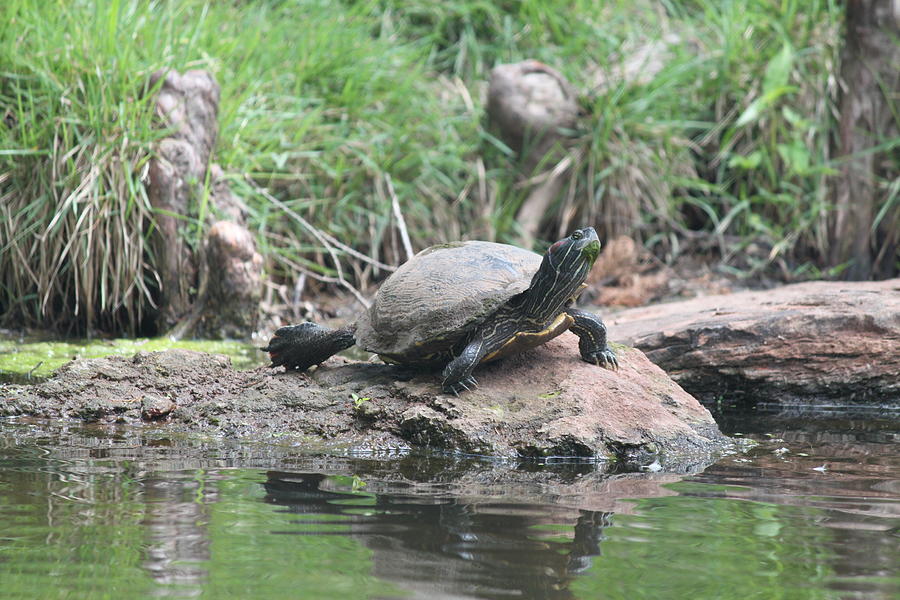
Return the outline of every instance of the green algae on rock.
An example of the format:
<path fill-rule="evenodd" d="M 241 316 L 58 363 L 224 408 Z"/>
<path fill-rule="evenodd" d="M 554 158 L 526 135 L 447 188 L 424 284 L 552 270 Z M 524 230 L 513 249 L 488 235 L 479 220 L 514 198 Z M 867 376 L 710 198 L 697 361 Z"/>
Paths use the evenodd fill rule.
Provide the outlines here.
<path fill-rule="evenodd" d="M 73 359 L 82 358 L 99 358 L 109 356 L 131 356 L 138 352 L 152 352 L 177 348 L 228 355 L 236 369 L 248 369 L 264 363 L 263 358 L 255 347 L 245 342 L 201 340 L 174 341 L 167 338 L 152 338 L 95 340 L 51 340 L 24 338 L 0 337 L 0 381 L 23 382 L 47 378 L 57 369 Z"/>

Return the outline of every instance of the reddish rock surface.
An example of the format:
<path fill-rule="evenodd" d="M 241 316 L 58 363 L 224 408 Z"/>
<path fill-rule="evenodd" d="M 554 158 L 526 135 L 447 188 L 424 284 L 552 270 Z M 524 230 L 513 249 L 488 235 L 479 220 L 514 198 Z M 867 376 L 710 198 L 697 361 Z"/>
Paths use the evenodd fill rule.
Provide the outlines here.
<path fill-rule="evenodd" d="M 335 357 L 309 374 L 258 369 L 246 372 L 234 371 L 225 357 L 179 350 L 71 362 L 44 384 L 0 388 L 0 415 L 24 415 L 106 422 L 137 423 L 151 421 L 176 429 L 258 438 L 292 436 L 361 448 L 385 449 L 419 446 L 476 454 L 535 457 L 558 456 L 613 457 L 623 461 L 651 462 L 658 456 L 667 469 L 681 470 L 705 461 L 731 444 L 719 431 L 708 411 L 637 350 L 617 346 L 621 368 L 616 373 L 579 360 L 576 336 L 567 333 L 537 349 L 484 366 L 475 371 L 481 387 L 460 397 L 439 393 L 440 373 L 416 372 L 381 364 L 352 362 Z"/>
<path fill-rule="evenodd" d="M 702 297 L 684 301 L 627 310 L 607 319 L 611 340 L 638 348 L 695 396 L 711 401 L 720 397 L 775 402 L 900 403 L 900 279 L 877 282 L 810 282 L 769 290 Z"/>
<path fill-rule="evenodd" d="M 664 453 L 702 453 L 724 441 L 708 411 L 637 350 L 617 346 L 620 369 L 614 372 L 580 361 L 577 339 L 572 333 L 566 333 L 538 348 L 476 369 L 479 387 L 459 397 L 437 393 L 438 377 L 432 374 L 419 375 L 409 381 L 392 382 L 385 391 L 377 386 L 362 390 L 373 402 L 362 404 L 367 417 L 398 422 L 402 435 L 414 444 L 456 449 L 478 454 L 533 456 L 578 456 L 615 455 L 621 457 L 648 455 L 658 450 Z M 342 371 L 323 369 L 312 376 L 330 388 L 346 377 Z"/>

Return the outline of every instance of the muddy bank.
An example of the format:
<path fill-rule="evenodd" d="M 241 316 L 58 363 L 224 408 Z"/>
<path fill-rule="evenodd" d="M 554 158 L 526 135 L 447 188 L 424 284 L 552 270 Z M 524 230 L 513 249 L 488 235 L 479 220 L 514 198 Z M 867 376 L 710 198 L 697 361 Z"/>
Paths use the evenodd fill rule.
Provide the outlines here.
<path fill-rule="evenodd" d="M 359 363 L 336 357 L 308 374 L 268 370 L 235 371 L 226 357 L 183 350 L 138 354 L 131 358 L 114 357 L 74 361 L 60 369 L 52 379 L 33 386 L 10 386 L 0 389 L 0 414 L 125 423 L 158 423 L 172 429 L 235 437 L 266 438 L 289 436 L 360 449 L 424 447 L 465 453 L 512 457 L 582 456 L 648 463 L 659 457 L 670 463 L 710 456 L 731 445 L 720 432 L 708 411 L 637 350 L 617 346 L 621 367 L 616 373 L 578 360 L 577 337 L 568 333 L 532 351 L 481 367 L 478 373 L 480 388 L 459 398 L 438 392 L 439 376 L 375 363 Z"/>

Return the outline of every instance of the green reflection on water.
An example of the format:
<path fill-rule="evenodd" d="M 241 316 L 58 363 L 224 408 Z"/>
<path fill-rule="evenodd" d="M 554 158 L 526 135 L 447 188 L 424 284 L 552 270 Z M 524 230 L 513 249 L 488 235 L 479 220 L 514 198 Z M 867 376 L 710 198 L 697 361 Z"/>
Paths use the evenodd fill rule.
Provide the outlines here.
<path fill-rule="evenodd" d="M 591 569 L 572 583 L 572 590 L 580 598 L 628 599 L 655 598 L 802 600 L 842 598 L 840 591 L 826 589 L 835 576 L 830 564 L 836 558 L 831 548 L 833 530 L 811 525 L 824 514 L 815 508 L 778 505 L 755 501 L 736 501 L 730 498 L 693 497 L 686 495 L 635 500 L 635 514 L 616 514 L 602 545 L 602 556 L 595 557 Z M 682 494 L 698 492 L 708 495 L 713 487 L 692 483 L 678 483 L 665 486 Z"/>
<path fill-rule="evenodd" d="M 5 471 L 0 489 L 0 579 L 3 598 L 110 598 L 147 594 L 152 582 L 141 565 L 146 506 L 135 497 L 134 490 L 126 483 L 116 486 L 93 486 L 90 477 L 78 476 L 67 482 L 59 481 L 57 474 L 35 471 Z M 15 466 L 20 469 L 28 467 L 20 463 Z"/>
<path fill-rule="evenodd" d="M 150 352 L 176 348 L 223 354 L 230 357 L 235 368 L 244 369 L 266 364 L 266 355 L 250 344 L 236 341 L 190 340 L 174 341 L 167 338 L 98 340 L 43 341 L 22 341 L 0 338 L 0 381 L 21 379 L 26 376 L 38 378 L 46 377 L 62 365 L 75 358 L 96 358 L 115 355 L 130 356 L 138 352 Z"/>
<path fill-rule="evenodd" d="M 499 598 L 517 597 L 556 600 L 641 599 L 765 599 L 898 598 L 900 556 L 896 445 L 877 442 L 857 445 L 858 454 L 828 454 L 830 469 L 824 473 L 809 468 L 821 464 L 822 454 L 791 463 L 760 447 L 756 455 L 727 458 L 687 481 L 681 475 L 637 473 L 604 475 L 587 467 L 508 465 L 471 459 L 410 455 L 384 461 L 301 453 L 289 447 L 170 437 L 150 429 L 62 426 L 0 420 L 0 598 L 17 598 L 396 598 L 413 589 L 418 597 Z"/>
<path fill-rule="evenodd" d="M 348 598 L 403 597 L 399 589 L 372 576 L 372 551 L 346 535 L 320 535 L 328 531 L 347 533 L 350 524 L 315 525 L 316 535 L 296 535 L 309 532 L 308 515 L 293 515 L 282 507 L 263 502 L 262 476 L 257 470 L 193 471 L 156 477 L 143 473 L 141 485 L 135 485 L 129 475 L 108 473 L 97 463 L 92 474 L 32 470 L 20 459 L 12 470 L 0 459 L 0 595 L 4 598 L 50 598 L 85 599 L 154 597 L 343 599 Z M 341 521 L 350 517 L 329 514 L 328 521 Z"/>
<path fill-rule="evenodd" d="M 371 575 L 373 552 L 358 541 L 344 535 L 322 535 L 327 532 L 349 533 L 349 518 L 338 515 L 328 515 L 328 521 L 348 519 L 346 524 L 318 524 L 311 527 L 298 515 L 288 512 L 284 508 L 261 502 L 263 478 L 255 473 L 218 483 L 219 489 L 226 501 L 217 503 L 212 511 L 209 529 L 211 548 L 208 579 L 204 585 L 202 598 L 311 598 L 333 599 L 402 596 L 396 587 L 381 581 Z M 319 535 L 301 535 L 314 531 Z"/>

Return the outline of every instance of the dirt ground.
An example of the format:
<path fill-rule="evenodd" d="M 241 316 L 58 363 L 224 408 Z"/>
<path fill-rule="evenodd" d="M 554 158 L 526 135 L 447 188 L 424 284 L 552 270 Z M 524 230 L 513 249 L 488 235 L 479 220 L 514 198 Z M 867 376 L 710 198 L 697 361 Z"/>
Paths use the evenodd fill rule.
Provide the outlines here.
<path fill-rule="evenodd" d="M 233 370 L 227 357 L 185 350 L 139 353 L 134 356 L 76 360 L 61 368 L 53 378 L 35 385 L 0 385 L 0 415 L 163 426 L 173 430 L 241 438 L 282 438 L 356 451 L 390 451 L 421 447 L 467 454 L 535 458 L 575 456 L 640 464 L 661 461 L 676 469 L 705 460 L 731 446 L 706 409 L 636 350 L 619 346 L 620 370 L 610 371 L 578 359 L 577 338 L 569 332 L 541 347 L 479 368 L 479 388 L 457 397 L 439 392 L 439 375 L 375 363 L 357 362 L 337 357 L 306 374 L 262 367 L 248 371 Z"/>

